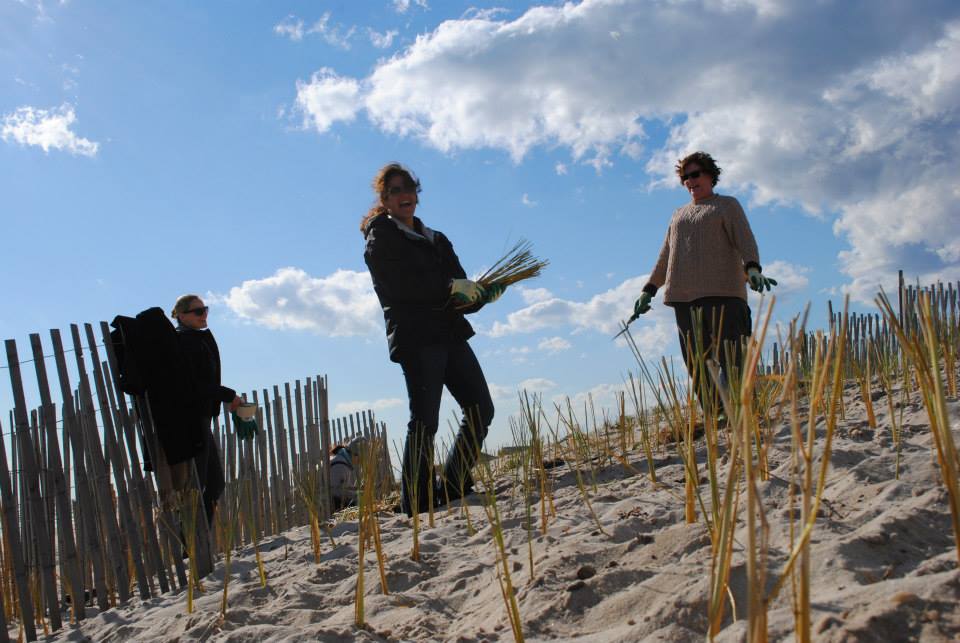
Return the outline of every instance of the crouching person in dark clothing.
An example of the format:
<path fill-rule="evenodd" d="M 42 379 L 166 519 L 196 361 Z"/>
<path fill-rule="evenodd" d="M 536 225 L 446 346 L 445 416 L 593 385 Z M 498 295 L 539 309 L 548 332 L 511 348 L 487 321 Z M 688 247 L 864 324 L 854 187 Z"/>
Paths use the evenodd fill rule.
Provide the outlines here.
<path fill-rule="evenodd" d="M 212 418 L 220 414 L 221 403 L 228 403 L 230 411 L 235 411 L 242 401 L 233 389 L 221 385 L 221 367 L 219 351 L 216 341 L 207 327 L 208 308 L 198 295 L 185 295 L 178 298 L 171 315 L 178 323 L 176 330 L 183 358 L 190 373 L 184 374 L 194 388 L 188 418 L 193 428 L 202 434 L 202 447 L 194 456 L 207 522 L 211 524 L 216 505 L 225 487 L 224 475 L 216 442 L 211 429 Z M 173 490 L 182 490 L 188 487 L 191 459 L 170 466 Z"/>
<path fill-rule="evenodd" d="M 475 312 L 502 294 L 502 289 L 484 289 L 467 278 L 450 242 L 444 235 L 425 226 L 415 215 L 421 184 L 403 165 L 391 164 L 381 169 L 372 182 L 377 202 L 361 222 L 361 231 L 366 238 L 365 257 L 384 316 L 391 361 L 401 364 L 409 400 L 410 416 L 402 463 L 402 508 L 407 515 L 428 511 L 430 494 L 435 496 L 435 504 L 470 493 L 473 487 L 471 472 L 495 411 L 483 372 L 467 340 L 475 333 L 463 314 Z M 461 408 L 463 419 L 441 475 L 447 488 L 435 488 L 431 473 L 435 434 L 438 427 L 442 390 L 445 385 Z"/>

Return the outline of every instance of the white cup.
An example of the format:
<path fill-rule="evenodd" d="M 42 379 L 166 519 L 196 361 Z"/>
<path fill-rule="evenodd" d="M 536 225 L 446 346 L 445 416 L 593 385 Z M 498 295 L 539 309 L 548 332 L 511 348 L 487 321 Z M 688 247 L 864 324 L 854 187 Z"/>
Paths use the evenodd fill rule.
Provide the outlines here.
<path fill-rule="evenodd" d="M 257 404 L 251 403 L 241 403 L 236 410 L 237 417 L 243 420 L 250 420 L 254 418 L 258 407 Z"/>

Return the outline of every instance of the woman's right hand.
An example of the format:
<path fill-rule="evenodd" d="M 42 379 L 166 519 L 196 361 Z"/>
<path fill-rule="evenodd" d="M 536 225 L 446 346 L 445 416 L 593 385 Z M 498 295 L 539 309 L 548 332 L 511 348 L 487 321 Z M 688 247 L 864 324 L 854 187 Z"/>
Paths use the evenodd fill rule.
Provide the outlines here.
<path fill-rule="evenodd" d="M 453 279 L 451 283 L 451 288 L 450 295 L 461 304 L 472 304 L 478 301 L 485 293 L 483 287 L 471 280 L 467 279 Z"/>
<path fill-rule="evenodd" d="M 243 402 L 242 398 L 236 395 L 229 405 L 229 411 L 232 412 L 236 410 Z"/>

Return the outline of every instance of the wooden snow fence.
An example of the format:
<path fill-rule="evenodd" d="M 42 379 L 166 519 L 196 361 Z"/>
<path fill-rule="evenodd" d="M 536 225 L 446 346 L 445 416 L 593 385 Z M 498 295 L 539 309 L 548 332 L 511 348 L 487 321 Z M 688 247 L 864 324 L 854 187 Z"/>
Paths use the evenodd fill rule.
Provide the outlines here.
<path fill-rule="evenodd" d="M 903 272 L 899 271 L 896 298 L 889 294 L 890 303 L 898 312 L 899 322 L 909 335 L 920 333 L 920 318 L 917 305 L 921 296 L 930 300 L 933 326 L 940 333 L 960 333 L 960 282 L 945 284 L 939 281 L 928 286 L 910 285 L 905 282 Z M 851 313 L 835 312 L 833 302 L 828 299 L 827 306 L 828 319 L 831 329 L 845 325 L 848 330 L 848 354 L 854 361 L 863 363 L 871 349 L 878 351 L 881 357 L 895 359 L 901 352 L 896 334 L 880 313 Z M 789 351 L 777 342 L 773 342 L 769 358 L 763 359 L 758 365 L 761 374 L 783 375 L 784 366 L 789 360 Z M 816 332 L 808 332 L 799 349 L 802 353 L 800 364 L 812 364 L 818 341 L 822 352 L 826 349 L 826 336 L 817 339 Z"/>
<path fill-rule="evenodd" d="M 117 385 L 117 364 L 106 321 L 98 324 L 71 325 L 67 348 L 59 330 L 50 330 L 50 352 L 45 354 L 40 334 L 29 335 L 29 350 L 21 351 L 14 340 L 5 340 L 5 356 L 14 406 L 5 422 L 0 422 L 0 643 L 8 641 L 8 626 L 17 625 L 27 642 L 85 618 L 87 607 L 95 604 L 100 611 L 126 603 L 134 591 L 143 599 L 186 588 L 188 570 L 182 557 L 181 528 L 178 512 L 160 502 L 158 477 L 170 473 L 161 465 L 153 475 L 144 473 L 144 461 L 158 463 L 158 441 L 154 433 L 147 398 L 122 395 Z M 383 467 L 380 477 L 384 492 L 394 488 L 384 423 L 377 423 L 371 411 L 330 419 L 327 377 L 316 376 L 243 394 L 244 399 L 258 403 L 258 433 L 251 441 L 239 440 L 226 410 L 212 422 L 227 486 L 219 506 L 238 509 L 240 519 L 231 521 L 236 548 L 310 522 L 302 484 L 310 480 L 321 520 L 330 518 L 329 469 L 331 447 L 360 434 L 377 441 Z M 212 570 L 215 554 L 223 554 L 221 524 L 208 526 L 202 517 L 196 568 L 203 574 Z M 51 377 L 58 385 L 60 402 L 55 404 Z"/>

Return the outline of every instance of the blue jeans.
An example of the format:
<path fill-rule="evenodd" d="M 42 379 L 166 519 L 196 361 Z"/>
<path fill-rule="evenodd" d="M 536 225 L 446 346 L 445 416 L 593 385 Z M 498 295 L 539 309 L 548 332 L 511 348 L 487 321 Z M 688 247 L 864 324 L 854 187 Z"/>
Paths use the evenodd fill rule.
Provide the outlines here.
<path fill-rule="evenodd" d="M 466 341 L 449 344 L 436 344 L 419 347 L 411 351 L 401 362 L 408 394 L 410 413 L 402 466 L 402 508 L 407 515 L 412 515 L 415 503 L 418 514 L 428 510 L 428 490 L 433 484 L 430 467 L 433 461 L 434 439 L 439 423 L 439 415 L 443 386 L 447 388 L 461 408 L 463 416 L 458 432 L 444 466 L 443 478 L 447 490 L 435 489 L 436 500 L 458 498 L 472 490 L 473 480 L 470 471 L 476 462 L 494 412 L 493 404 L 485 378 L 475 355 Z"/>

